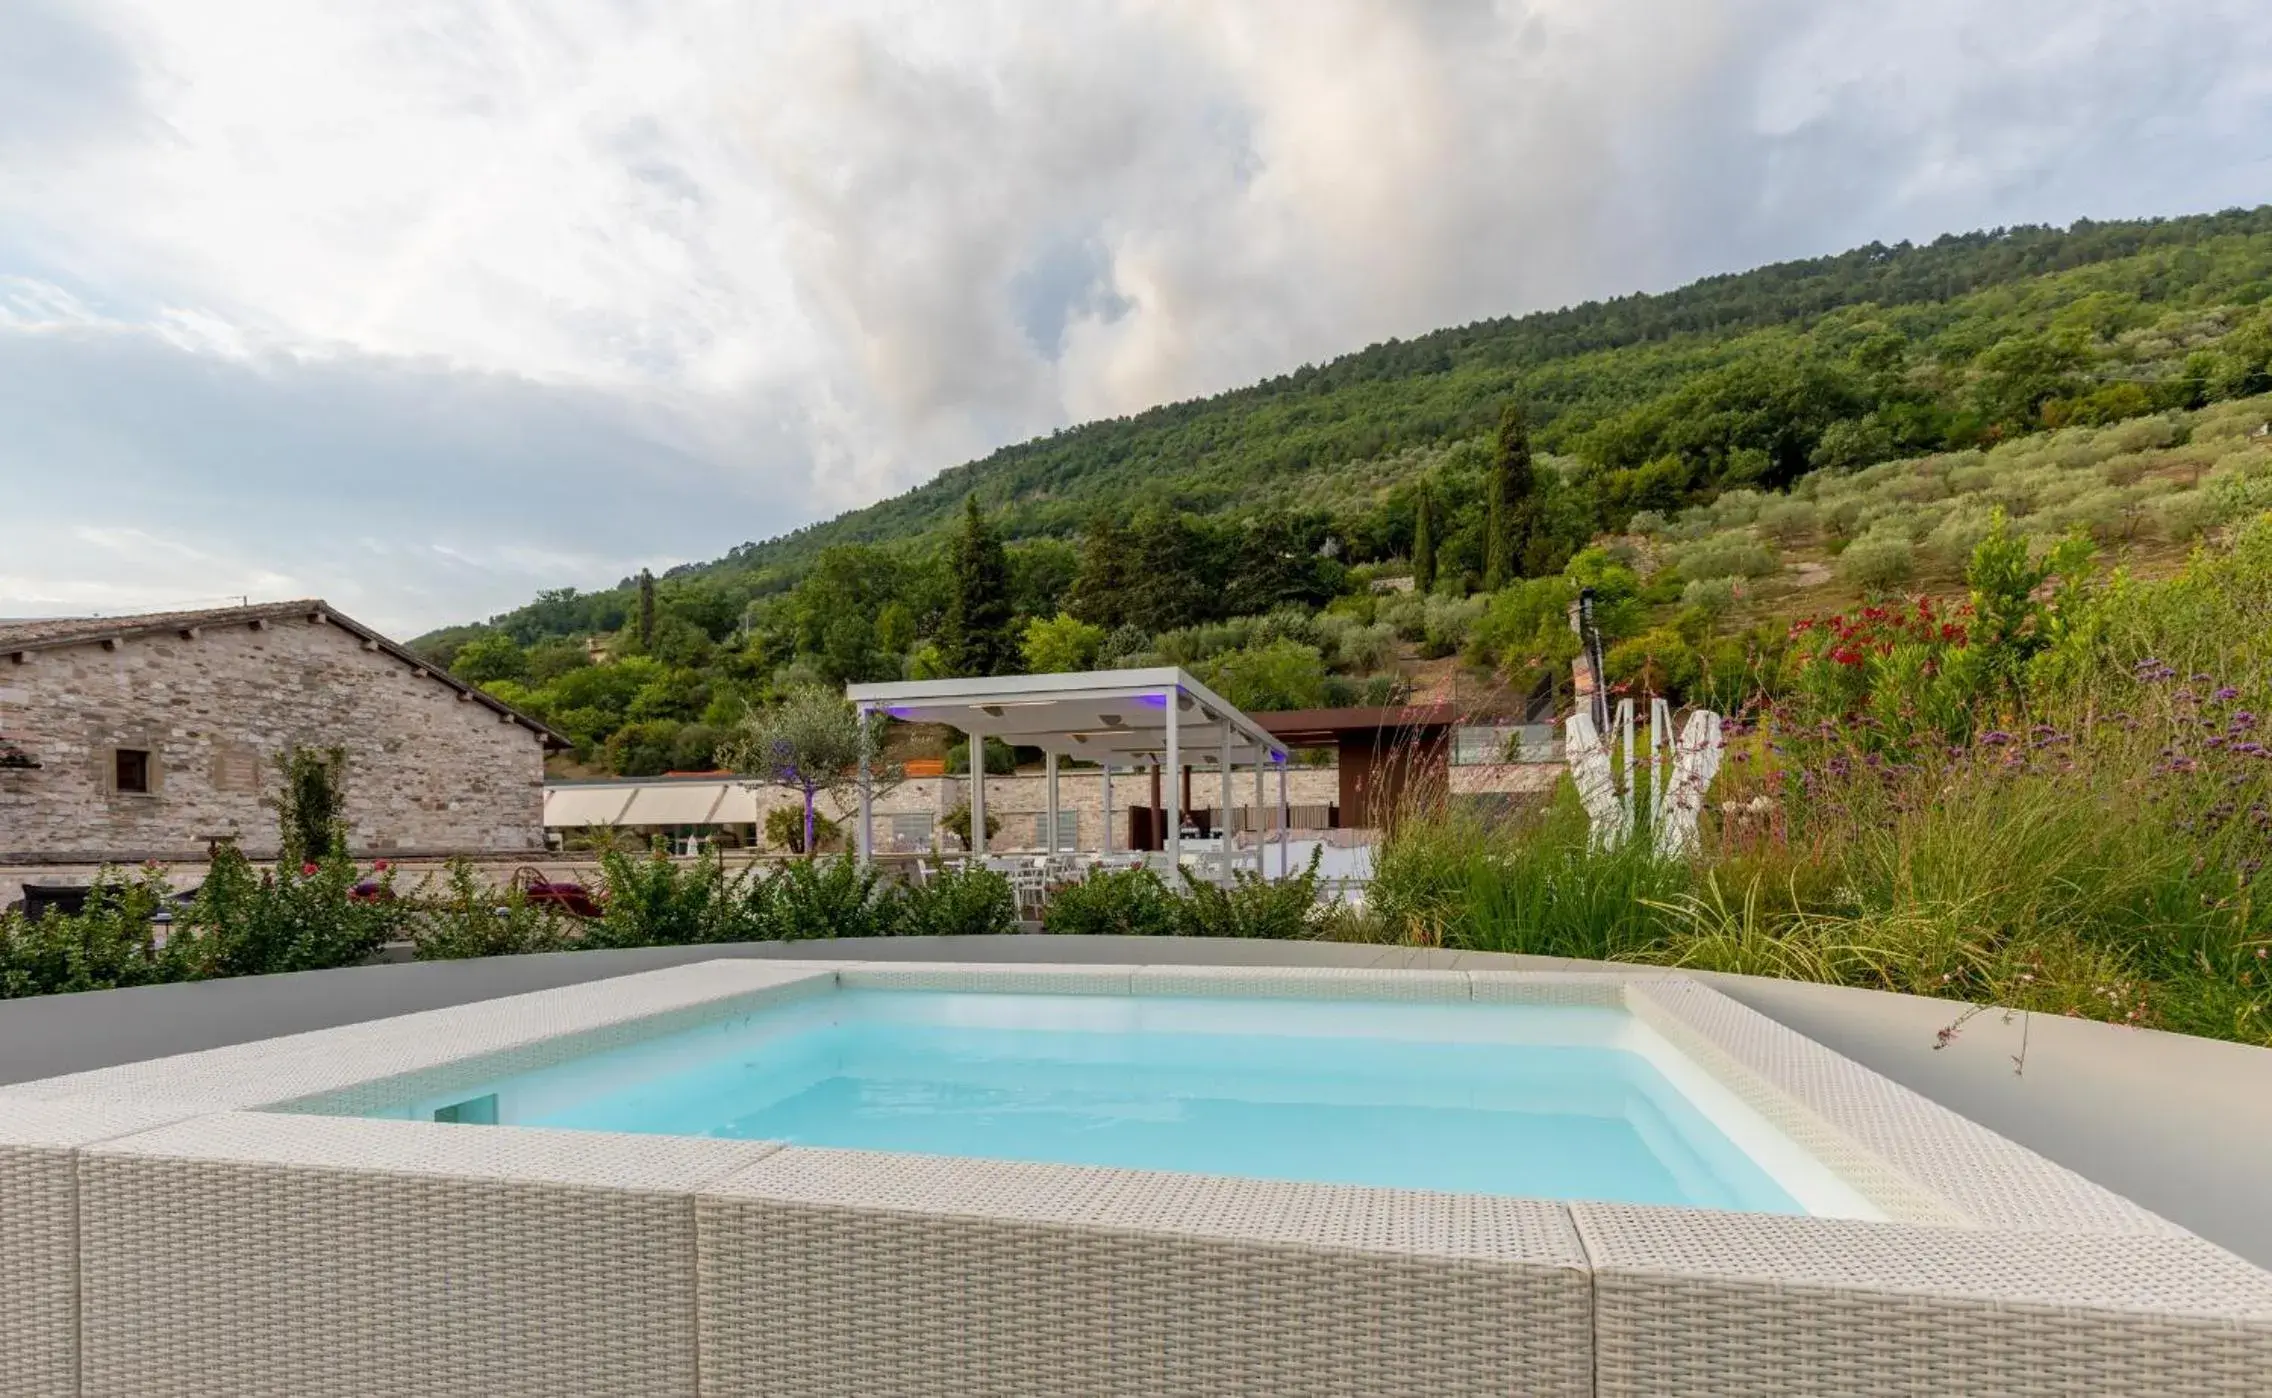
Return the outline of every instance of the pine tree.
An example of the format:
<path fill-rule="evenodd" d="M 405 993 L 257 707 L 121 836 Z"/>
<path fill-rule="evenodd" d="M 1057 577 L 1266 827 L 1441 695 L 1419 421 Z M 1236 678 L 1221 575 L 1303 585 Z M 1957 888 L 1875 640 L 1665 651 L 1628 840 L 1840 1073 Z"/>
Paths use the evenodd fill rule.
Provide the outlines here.
<path fill-rule="evenodd" d="M 953 543 L 950 566 L 950 594 L 941 634 L 942 650 L 951 672 L 961 676 L 984 676 L 1015 671 L 1018 652 L 1011 626 L 1012 618 L 1007 559 L 1003 545 L 979 509 L 975 496 L 967 497 L 964 522 Z"/>
<path fill-rule="evenodd" d="M 1134 545 L 1110 512 L 1100 512 L 1091 522 L 1084 539 L 1080 566 L 1071 590 L 1069 610 L 1077 619 L 1110 629 L 1127 622 L 1130 608 L 1129 590 L 1135 575 Z"/>
<path fill-rule="evenodd" d="M 1527 415 L 1519 403 L 1509 402 L 1503 407 L 1495 439 L 1493 467 L 1489 483 L 1484 582 L 1485 590 L 1496 590 L 1520 576 L 1523 563 L 1541 521 L 1527 427 Z"/>
<path fill-rule="evenodd" d="M 1424 480 L 1420 485 L 1417 498 L 1413 550 L 1413 572 L 1415 591 L 1423 595 L 1433 592 L 1437 572 L 1432 495 Z"/>

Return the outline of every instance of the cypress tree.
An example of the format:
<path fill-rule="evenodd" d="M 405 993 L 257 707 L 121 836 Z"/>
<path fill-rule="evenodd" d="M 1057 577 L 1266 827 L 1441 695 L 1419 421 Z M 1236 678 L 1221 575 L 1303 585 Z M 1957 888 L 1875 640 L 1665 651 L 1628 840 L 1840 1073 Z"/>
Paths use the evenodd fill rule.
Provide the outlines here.
<path fill-rule="evenodd" d="M 650 570 L 643 568 L 639 578 L 637 636 L 641 651 L 645 652 L 652 646 L 656 622 L 656 595 L 655 582 Z"/>
<path fill-rule="evenodd" d="M 1011 628 L 1012 612 L 1005 548 L 982 514 L 974 496 L 967 497 L 964 521 L 953 543 L 950 568 L 950 592 L 941 635 L 943 656 L 952 672 L 960 676 L 982 676 L 1014 671 L 1017 652 Z"/>
<path fill-rule="evenodd" d="M 1520 576 L 1522 564 L 1538 526 L 1538 506 L 1535 496 L 1536 483 L 1527 428 L 1527 416 L 1520 403 L 1510 402 L 1503 407 L 1495 439 L 1494 460 L 1489 485 L 1484 587 L 1494 591 Z"/>
<path fill-rule="evenodd" d="M 1135 575 L 1133 544 L 1110 512 L 1100 512 L 1090 523 L 1084 539 L 1080 566 L 1071 590 L 1069 611 L 1081 620 L 1110 629 L 1128 621 L 1130 605 L 1129 590 Z"/>
<path fill-rule="evenodd" d="M 1427 484 L 1424 480 L 1419 487 L 1416 508 L 1413 553 L 1413 573 L 1415 590 L 1424 596 L 1434 590 L 1437 572 L 1432 496 Z"/>

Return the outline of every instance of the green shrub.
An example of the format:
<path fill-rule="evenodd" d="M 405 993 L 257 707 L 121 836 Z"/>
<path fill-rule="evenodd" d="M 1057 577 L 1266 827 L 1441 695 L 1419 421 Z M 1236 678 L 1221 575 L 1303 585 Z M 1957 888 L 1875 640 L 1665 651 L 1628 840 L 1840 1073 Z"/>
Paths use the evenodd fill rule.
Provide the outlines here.
<path fill-rule="evenodd" d="M 1893 589 L 1908 581 L 1914 573 L 1914 549 L 1908 540 L 1895 534 L 1870 534 L 1853 542 L 1838 555 L 1837 570 L 1848 582 L 1874 593 Z"/>
<path fill-rule="evenodd" d="M 1604 657 L 1609 677 L 1614 684 L 1629 685 L 1639 695 L 1685 696 L 1702 676 L 1703 662 L 1695 647 L 1673 628 L 1660 627 L 1614 644 Z"/>
<path fill-rule="evenodd" d="M 1092 872 L 1086 879 L 1055 891 L 1044 912 L 1043 930 L 1050 934 L 1162 936 L 1176 932 L 1175 900 L 1154 873 L 1146 868 Z"/>
<path fill-rule="evenodd" d="M 862 867 L 855 856 L 788 862 L 771 876 L 752 883 L 748 894 L 755 934 L 771 941 L 885 936 L 897 934 L 903 926 L 896 890 L 885 883 L 879 867 Z M 975 884 L 950 895 L 966 907 L 984 904 L 983 884 Z"/>
<path fill-rule="evenodd" d="M 1245 870 L 1234 870 L 1228 888 L 1195 877 L 1189 870 L 1181 870 L 1185 888 L 1172 902 L 1173 923 L 1177 936 L 1280 939 L 1309 939 L 1319 936 L 1322 912 L 1317 903 L 1318 863 L 1323 850 L 1317 850 L 1302 874 L 1277 882 Z"/>
<path fill-rule="evenodd" d="M 154 919 L 169 903 L 163 872 L 148 868 L 134 881 L 107 867 L 93 881 L 82 913 L 71 915 L 51 912 L 35 923 L 18 913 L 0 913 L 0 999 L 158 983 L 180 977 L 180 951 L 170 957 L 156 944 Z"/>
<path fill-rule="evenodd" d="M 1774 573 L 1779 568 L 1773 551 L 1744 532 L 1714 536 L 1682 550 L 1675 565 L 1679 578 L 1686 580 L 1734 576 L 1753 577 Z"/>
<path fill-rule="evenodd" d="M 455 858 L 445 867 L 443 896 L 427 903 L 416 916 L 411 935 L 418 960 L 457 959 L 554 951 L 574 945 L 567 919 L 550 907 L 532 904 L 518 886 L 491 887 L 467 859 Z"/>
<path fill-rule="evenodd" d="M 587 925 L 582 939 L 587 946 L 623 948 L 656 945 L 678 945 L 743 940 L 757 934 L 750 896 L 753 874 L 727 876 L 714 852 L 705 850 L 692 864 L 683 866 L 671 859 L 659 841 L 647 856 L 637 858 L 612 849 L 601 856 L 602 917 Z"/>
<path fill-rule="evenodd" d="M 1467 643 L 1470 631 L 1484 612 L 1487 602 L 1485 597 L 1452 598 L 1439 593 L 1425 599 L 1422 630 L 1420 638 L 1422 654 L 1431 658 L 1452 655 Z"/>
<path fill-rule="evenodd" d="M 1282 637 L 1258 646 L 1224 652 L 1199 667 L 1197 677 L 1234 706 L 1250 711 L 1278 711 L 1321 707 L 1325 700 L 1325 666 L 1318 647 Z"/>
<path fill-rule="evenodd" d="M 1016 751 L 1011 745 L 996 737 L 987 737 L 984 742 L 985 768 L 988 775 L 1014 775 L 1017 769 Z M 965 775 L 969 769 L 969 745 L 967 741 L 950 744 L 944 759 L 946 772 L 951 775 Z"/>
<path fill-rule="evenodd" d="M 904 886 L 898 893 L 899 936 L 975 936 L 1008 934 L 1018 931 L 1017 905 L 1010 884 L 1001 874 L 982 868 L 943 871 L 921 885 Z"/>
<path fill-rule="evenodd" d="M 1384 668 L 1393 661 L 1396 636 L 1394 628 L 1384 623 L 1367 624 L 1350 617 L 1326 613 L 1317 618 L 1320 645 L 1327 661 L 1334 669 L 1361 674 Z"/>
<path fill-rule="evenodd" d="M 1762 507 L 1758 517 L 1758 527 L 1769 537 L 1785 544 L 1795 542 L 1813 533 L 1817 526 L 1816 507 L 1811 501 L 1795 498 L 1774 499 Z"/>
<path fill-rule="evenodd" d="M 178 954 L 188 979 L 354 966 L 374 955 L 386 942 L 408 930 L 411 908 L 393 898 L 391 875 L 380 874 L 378 899 L 360 902 L 349 895 L 363 877 L 354 864 L 338 854 L 296 866 L 282 860 L 272 872 L 257 873 L 233 843 L 221 844 L 192 903 L 177 917 L 167 951 Z"/>
<path fill-rule="evenodd" d="M 1686 584 L 1680 597 L 1683 607 L 1696 609 L 1709 619 L 1718 619 L 1732 609 L 1738 596 L 1739 580 L 1731 577 L 1694 579 Z"/>

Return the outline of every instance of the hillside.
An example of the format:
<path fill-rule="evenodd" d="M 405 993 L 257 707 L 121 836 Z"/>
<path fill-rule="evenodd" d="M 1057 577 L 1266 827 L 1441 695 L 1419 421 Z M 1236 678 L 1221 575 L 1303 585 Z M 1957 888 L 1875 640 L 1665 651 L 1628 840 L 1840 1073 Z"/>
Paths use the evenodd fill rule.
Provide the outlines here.
<path fill-rule="evenodd" d="M 937 664 L 949 588 L 942 546 L 953 513 L 975 498 L 1006 539 L 1013 630 L 1052 621 L 1084 662 L 1154 658 L 1239 671 L 1255 704 L 1386 695 L 1411 678 L 1419 658 L 1463 653 L 1474 676 L 1521 697 L 1553 668 L 1537 624 L 1561 580 L 1612 565 L 1635 578 L 1627 643 L 1660 632 L 1699 657 L 1789 607 L 1951 581 L 1998 504 L 2033 534 L 2085 528 L 2108 550 L 2177 558 L 2190 540 L 2255 499 L 2246 412 L 2219 418 L 2218 409 L 2272 388 L 2272 208 L 2176 220 L 2003 230 L 1770 267 L 1683 288 L 1395 341 L 1239 391 L 1064 431 L 952 469 L 909 494 L 663 578 L 643 641 L 634 589 L 548 593 L 527 608 L 421 641 L 438 658 L 565 726 L 601 767 L 697 766 L 741 708 L 794 681 L 893 677 Z M 1525 412 L 1524 545 L 1492 576 L 1488 498 L 1506 405 Z M 1431 597 L 1372 598 L 1375 580 L 1406 572 L 1425 495 L 1438 574 Z M 1099 520 L 1117 526 L 1128 564 L 1159 584 L 1117 598 L 1097 585 Z M 588 667 L 582 637 L 605 636 L 610 663 Z M 1650 684 L 1683 688 L 1680 677 L 1643 668 Z M 2237 429 L 2234 452 L 2202 454 Z"/>

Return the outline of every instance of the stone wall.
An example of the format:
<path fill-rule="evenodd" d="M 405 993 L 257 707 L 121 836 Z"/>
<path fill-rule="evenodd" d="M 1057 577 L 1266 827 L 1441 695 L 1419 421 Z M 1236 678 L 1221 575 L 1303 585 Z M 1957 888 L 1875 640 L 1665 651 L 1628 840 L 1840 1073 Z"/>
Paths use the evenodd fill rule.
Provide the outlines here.
<path fill-rule="evenodd" d="M 542 848 L 542 741 L 536 733 L 327 621 L 288 616 L 260 629 L 242 625 L 131 638 L 111 648 L 91 643 L 28 651 L 19 662 L 0 658 L 0 728 L 43 764 L 36 770 L 0 770 L 0 865 L 101 857 L 126 862 L 202 859 L 209 839 L 232 835 L 257 856 L 276 848 L 276 758 L 294 745 L 345 749 L 350 846 L 359 854 L 520 851 Z M 152 754 L 147 795 L 117 790 L 115 753 L 123 747 Z"/>

